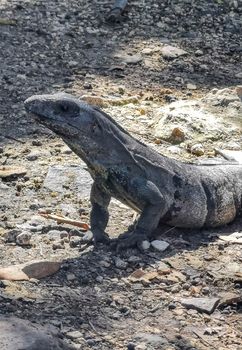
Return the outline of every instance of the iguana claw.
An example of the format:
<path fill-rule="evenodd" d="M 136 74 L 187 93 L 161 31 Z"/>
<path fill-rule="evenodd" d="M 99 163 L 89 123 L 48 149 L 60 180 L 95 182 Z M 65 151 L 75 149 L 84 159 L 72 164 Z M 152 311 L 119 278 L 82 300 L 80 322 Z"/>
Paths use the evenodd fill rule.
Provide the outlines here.
<path fill-rule="evenodd" d="M 100 243 L 105 244 L 109 244 L 111 240 L 110 239 L 107 233 L 105 232 L 98 231 L 100 232 L 94 231 L 93 234 L 94 245 L 96 246 L 100 244 Z"/>
<path fill-rule="evenodd" d="M 127 232 L 124 234 L 120 236 L 122 237 L 119 237 L 111 242 L 111 247 L 117 251 L 118 252 L 124 249 L 127 249 L 132 247 L 136 247 L 142 250 L 141 245 L 142 242 L 146 240 L 147 240 L 147 236 L 138 232 L 128 233 Z"/>

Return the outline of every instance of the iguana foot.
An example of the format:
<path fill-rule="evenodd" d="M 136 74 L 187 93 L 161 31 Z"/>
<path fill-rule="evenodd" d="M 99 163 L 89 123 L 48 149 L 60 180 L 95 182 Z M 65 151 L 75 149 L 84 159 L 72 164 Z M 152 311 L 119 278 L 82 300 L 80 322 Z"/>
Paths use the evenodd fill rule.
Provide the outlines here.
<path fill-rule="evenodd" d="M 125 232 L 124 234 L 120 235 L 117 239 L 112 241 L 111 244 L 112 248 L 116 249 L 118 252 L 124 249 L 127 249 L 133 247 L 137 247 L 141 250 L 142 250 L 141 245 L 143 241 L 147 240 L 147 236 L 146 235 L 139 232 L 135 232 L 129 233 L 131 232 Z"/>
<path fill-rule="evenodd" d="M 107 233 L 102 231 L 98 231 L 94 230 L 96 231 L 92 231 L 93 235 L 94 245 L 96 246 L 101 243 L 104 244 L 109 244 L 111 240 L 110 239 Z"/>
<path fill-rule="evenodd" d="M 117 240 L 122 240 L 128 238 L 133 235 L 134 231 L 129 231 L 129 230 L 119 235 L 116 240 L 119 241 Z"/>

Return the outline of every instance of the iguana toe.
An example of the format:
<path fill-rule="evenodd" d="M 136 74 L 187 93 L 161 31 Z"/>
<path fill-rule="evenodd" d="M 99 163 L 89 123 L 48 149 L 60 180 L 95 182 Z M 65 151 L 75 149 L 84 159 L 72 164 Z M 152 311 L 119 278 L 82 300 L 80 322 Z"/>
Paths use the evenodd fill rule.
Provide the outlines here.
<path fill-rule="evenodd" d="M 134 233 L 130 234 L 127 238 L 122 238 L 116 240 L 116 251 L 118 252 L 124 249 L 127 249 L 133 247 L 139 247 L 143 241 L 147 239 L 146 235 L 141 234 L 137 232 L 138 233 Z"/>
<path fill-rule="evenodd" d="M 107 233 L 105 232 L 101 232 L 101 231 L 99 232 L 93 232 L 94 245 L 97 246 L 97 245 L 102 243 L 103 244 L 109 244 L 111 240 L 110 239 Z"/>

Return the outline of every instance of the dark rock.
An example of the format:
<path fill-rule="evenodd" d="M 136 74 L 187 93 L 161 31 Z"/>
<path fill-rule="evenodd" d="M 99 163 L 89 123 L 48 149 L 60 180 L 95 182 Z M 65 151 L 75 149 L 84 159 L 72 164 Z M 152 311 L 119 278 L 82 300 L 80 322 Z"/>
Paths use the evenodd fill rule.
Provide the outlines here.
<path fill-rule="evenodd" d="M 38 140 L 33 140 L 32 143 L 33 146 L 42 146 L 42 142 Z"/>
<path fill-rule="evenodd" d="M 209 314 L 212 314 L 218 304 L 220 299 L 218 298 L 189 298 L 185 299 L 182 299 L 180 303 L 188 309 L 195 309 L 195 310 Z"/>
<path fill-rule="evenodd" d="M 21 319 L 14 317 L 0 317 L 0 349 L 3 350 L 73 350 L 73 347 L 65 343 L 58 338 L 58 330 L 54 327 L 44 327 L 35 323 L 32 323 L 26 320 Z"/>

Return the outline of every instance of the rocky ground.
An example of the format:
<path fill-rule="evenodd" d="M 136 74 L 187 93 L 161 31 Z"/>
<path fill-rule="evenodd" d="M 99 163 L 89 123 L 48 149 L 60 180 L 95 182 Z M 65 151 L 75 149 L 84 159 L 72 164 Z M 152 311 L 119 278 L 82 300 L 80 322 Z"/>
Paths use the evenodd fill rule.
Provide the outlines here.
<path fill-rule="evenodd" d="M 241 306 L 242 268 L 241 239 L 228 237 L 235 232 L 239 238 L 242 220 L 217 230 L 189 231 L 166 227 L 157 232 L 157 239 L 167 242 L 169 246 L 164 250 L 155 242 L 143 252 L 133 249 L 116 254 L 107 247 L 96 249 L 84 242 L 83 233 L 66 224 L 58 224 L 37 214 L 40 210 L 63 215 L 87 222 L 90 210 L 89 195 L 91 180 L 83 163 L 52 133 L 31 121 L 24 112 L 23 101 L 32 94 L 61 91 L 69 92 L 103 108 L 135 136 L 166 155 L 188 161 L 197 161 L 207 158 L 213 161 L 216 148 L 238 151 L 242 146 L 241 128 L 242 106 L 241 22 L 242 6 L 241 0 L 225 1 L 131 1 L 121 21 L 111 25 L 104 21 L 112 2 L 84 0 L 29 1 L 0 0 L 0 76 L 1 82 L 0 104 L 0 255 L 2 267 L 26 263 L 31 267 L 34 260 L 62 262 L 55 274 L 42 279 L 32 270 L 30 278 L 23 281 L 9 281 L 0 268 L 0 333 L 10 334 L 1 345 L 3 349 L 16 349 L 12 335 L 12 323 L 19 325 L 19 319 L 29 320 L 19 332 L 27 340 L 27 332 L 46 348 L 65 349 L 191 350 L 214 349 L 242 350 L 242 327 Z M 107 231 L 113 237 L 124 231 L 133 220 L 135 212 L 116 201 L 112 201 L 110 223 Z"/>

